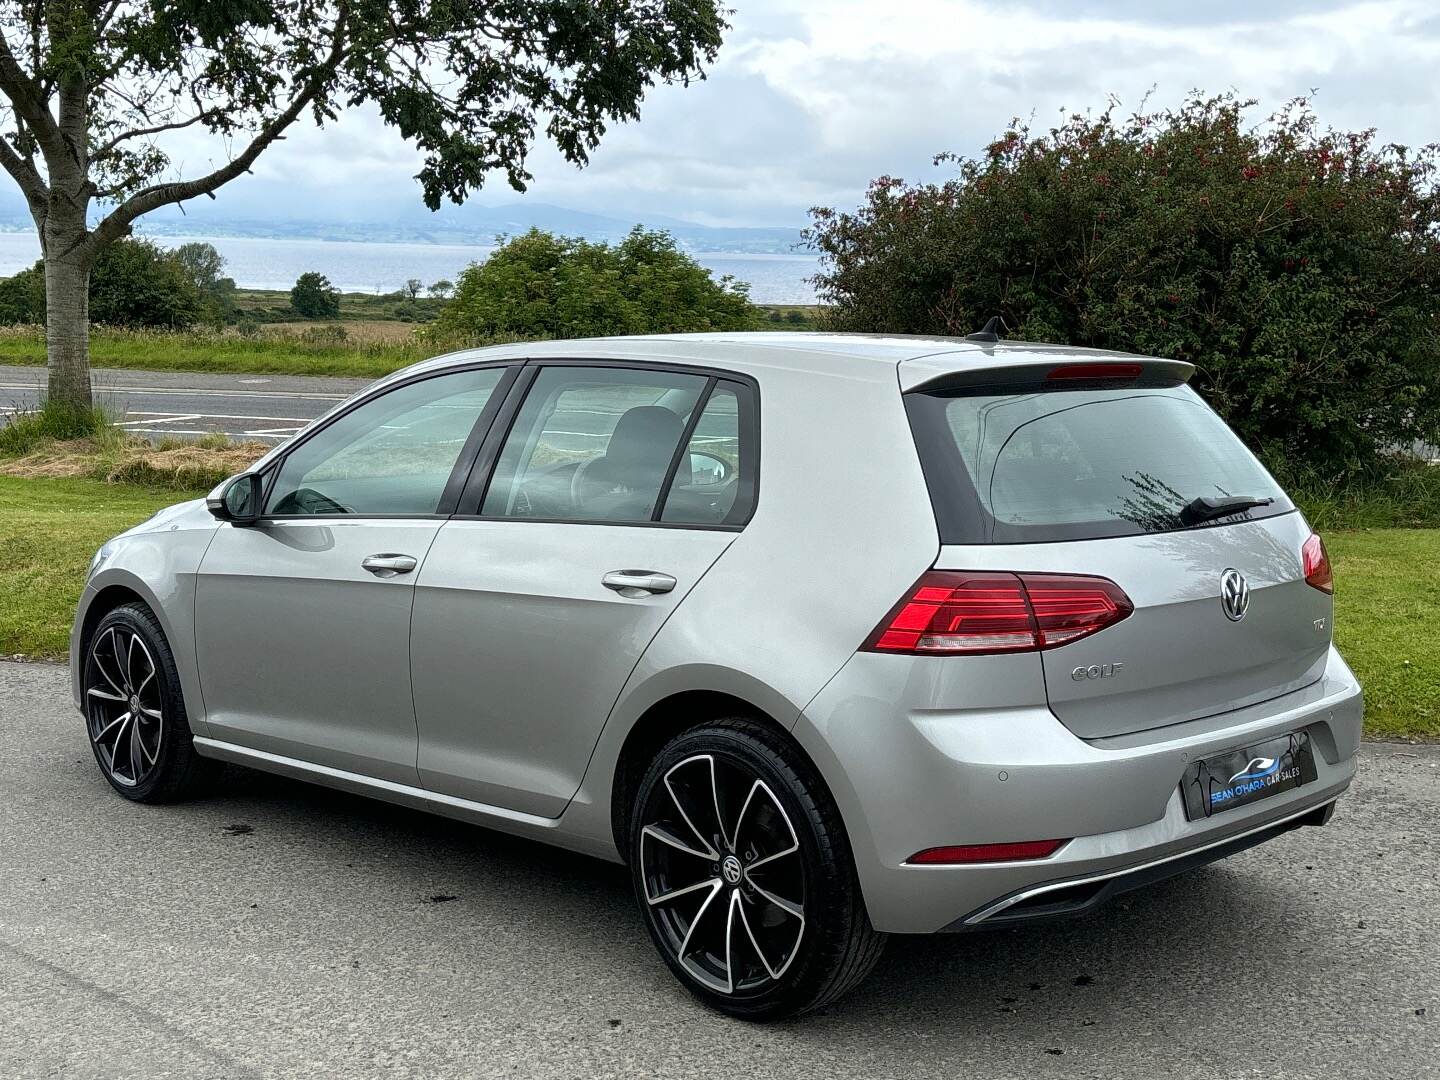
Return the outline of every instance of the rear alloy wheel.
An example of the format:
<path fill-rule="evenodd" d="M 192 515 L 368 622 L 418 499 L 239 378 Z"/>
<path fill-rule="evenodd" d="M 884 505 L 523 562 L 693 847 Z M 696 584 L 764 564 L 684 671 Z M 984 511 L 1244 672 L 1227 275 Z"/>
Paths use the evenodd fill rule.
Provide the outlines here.
<path fill-rule="evenodd" d="M 814 772 L 778 734 L 750 720 L 738 719 L 719 722 L 678 736 L 661 753 L 642 780 L 631 819 L 630 858 L 637 894 L 656 945 L 683 983 L 709 1004 L 730 1014 L 753 1019 L 772 1019 L 807 1011 L 839 996 L 860 980 L 878 958 L 884 938 L 869 927 L 838 812 Z"/>
<path fill-rule="evenodd" d="M 173 657 L 160 627 L 149 609 L 137 604 L 119 607 L 104 617 L 89 640 L 84 661 L 84 709 L 90 742 L 101 771 L 115 790 L 133 801 L 164 802 L 188 795 L 209 773 L 213 767 L 195 754 Z"/>

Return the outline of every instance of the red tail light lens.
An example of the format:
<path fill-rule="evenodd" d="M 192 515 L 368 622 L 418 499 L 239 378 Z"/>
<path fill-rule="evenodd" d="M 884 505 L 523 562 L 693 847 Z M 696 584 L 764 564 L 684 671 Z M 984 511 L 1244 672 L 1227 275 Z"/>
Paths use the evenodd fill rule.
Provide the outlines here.
<path fill-rule="evenodd" d="M 1143 365 L 1132 363 L 1086 363 L 1063 365 L 1052 369 L 1047 375 L 1047 381 L 1082 380 L 1134 380 L 1142 374 Z"/>
<path fill-rule="evenodd" d="M 1313 587 L 1329 594 L 1333 594 L 1334 588 L 1333 574 L 1327 551 L 1319 534 L 1312 533 L 1302 546 L 1302 562 L 1305 581 Z"/>
<path fill-rule="evenodd" d="M 978 845 L 959 845 L 931 848 L 920 851 L 905 861 L 913 865 L 947 865 L 1013 861 L 1045 858 L 1052 854 L 1069 841 L 1061 839 Z"/>
<path fill-rule="evenodd" d="M 864 650 L 925 655 L 969 655 L 1026 651 L 1058 647 L 1094 633 L 1131 615 L 1134 606 L 1119 586 L 1107 579 L 1087 576 L 932 570 L 928 571 L 865 643 Z"/>

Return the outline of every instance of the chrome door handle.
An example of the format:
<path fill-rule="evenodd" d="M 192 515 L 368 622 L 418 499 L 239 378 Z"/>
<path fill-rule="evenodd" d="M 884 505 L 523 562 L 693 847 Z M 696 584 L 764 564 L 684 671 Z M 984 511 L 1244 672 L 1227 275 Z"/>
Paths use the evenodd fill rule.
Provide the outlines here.
<path fill-rule="evenodd" d="M 391 553 L 373 554 L 363 559 L 361 564 L 364 569 L 379 577 L 386 578 L 408 573 L 414 570 L 418 561 L 410 555 Z"/>
<path fill-rule="evenodd" d="M 628 598 L 639 598 L 649 595 L 666 593 L 674 589 L 677 583 L 676 578 L 667 574 L 643 570 L 620 570 L 607 573 L 602 577 L 602 585 Z"/>

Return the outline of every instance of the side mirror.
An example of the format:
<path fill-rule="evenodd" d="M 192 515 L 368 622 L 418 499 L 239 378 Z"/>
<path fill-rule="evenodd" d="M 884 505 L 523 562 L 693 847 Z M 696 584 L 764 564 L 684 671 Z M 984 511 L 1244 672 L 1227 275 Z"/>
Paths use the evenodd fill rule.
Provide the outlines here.
<path fill-rule="evenodd" d="M 724 460 L 714 455 L 699 451 L 691 451 L 689 456 L 691 469 L 692 484 L 696 486 L 712 486 L 725 482 L 729 473 L 729 466 Z"/>
<path fill-rule="evenodd" d="M 263 495 L 263 484 L 260 474 L 246 472 L 230 478 L 211 491 L 206 499 L 207 510 L 216 518 L 240 526 L 252 525 L 259 520 Z"/>

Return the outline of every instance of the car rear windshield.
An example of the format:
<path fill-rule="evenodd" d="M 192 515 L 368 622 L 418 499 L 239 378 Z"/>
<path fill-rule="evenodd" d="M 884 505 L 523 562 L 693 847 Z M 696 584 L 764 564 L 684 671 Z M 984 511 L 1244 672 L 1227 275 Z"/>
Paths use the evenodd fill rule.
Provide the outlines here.
<path fill-rule="evenodd" d="M 1023 388 L 911 393 L 905 399 L 944 543 L 1024 543 L 1134 535 L 1218 525 L 1288 512 L 1295 509 L 1278 485 L 1224 422 L 1186 385 L 1157 388 Z M 1220 499 L 1270 499 L 1268 504 L 1216 515 Z"/>

